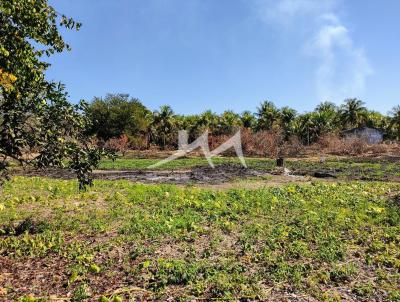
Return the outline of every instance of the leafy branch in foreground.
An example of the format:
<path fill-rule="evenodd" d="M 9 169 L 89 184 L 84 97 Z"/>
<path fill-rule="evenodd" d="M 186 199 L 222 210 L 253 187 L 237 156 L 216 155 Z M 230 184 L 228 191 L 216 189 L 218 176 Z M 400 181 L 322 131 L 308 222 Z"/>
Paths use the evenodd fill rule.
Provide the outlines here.
<path fill-rule="evenodd" d="M 77 175 L 81 190 L 92 183 L 90 172 L 98 164 L 103 151 L 91 146 L 88 138 L 83 134 L 88 126 L 89 121 L 84 113 L 86 109 L 86 103 L 82 102 L 77 105 L 70 104 L 67 99 L 68 95 L 61 83 L 52 82 L 45 80 L 45 72 L 51 65 L 43 59 L 55 53 L 59 53 L 70 49 L 69 45 L 65 43 L 59 31 L 61 27 L 78 30 L 81 25 L 72 19 L 60 14 L 45 0 L 30 1 L 26 0 L 2 0 L 0 4 L 0 155 L 2 159 L 0 166 L 1 180 L 8 176 L 7 169 L 9 159 L 17 160 L 22 164 L 32 165 L 40 168 L 51 167 L 63 167 L 65 162 Z"/>

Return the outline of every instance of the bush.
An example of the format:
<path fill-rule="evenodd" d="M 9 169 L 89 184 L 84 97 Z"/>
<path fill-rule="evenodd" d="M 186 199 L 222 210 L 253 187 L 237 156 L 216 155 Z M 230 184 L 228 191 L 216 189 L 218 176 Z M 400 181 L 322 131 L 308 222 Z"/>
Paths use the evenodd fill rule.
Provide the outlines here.
<path fill-rule="evenodd" d="M 390 151 L 390 149 L 389 145 L 383 144 L 375 144 L 377 145 L 372 145 L 368 146 L 368 151 L 372 153 L 374 155 L 379 155 L 384 154 Z"/>
<path fill-rule="evenodd" d="M 106 149 L 113 152 L 119 152 L 124 156 L 129 147 L 129 139 L 127 135 L 124 134 L 119 137 L 109 139 L 105 144 L 105 149 Z"/>
<path fill-rule="evenodd" d="M 325 149 L 329 152 L 330 151 L 335 151 L 338 146 L 342 145 L 342 140 L 337 134 L 331 133 L 327 133 L 319 138 L 316 144 L 319 149 Z"/>
<path fill-rule="evenodd" d="M 368 146 L 365 140 L 360 138 L 347 138 L 343 139 L 344 148 L 343 153 L 346 155 L 360 155 L 366 152 Z"/>
<path fill-rule="evenodd" d="M 305 149 L 303 145 L 298 137 L 293 135 L 294 136 L 289 137 L 289 139 L 288 140 L 284 142 L 282 149 L 282 155 L 287 156 L 297 156 L 301 153 L 303 153 Z"/>
<path fill-rule="evenodd" d="M 246 156 L 258 156 L 275 158 L 279 156 L 294 156 L 304 151 L 304 147 L 297 136 L 292 136 L 285 142 L 282 135 L 279 130 L 268 130 L 256 132 L 254 133 L 248 129 L 242 129 L 241 134 L 242 145 L 243 151 Z M 222 138 L 213 140 L 218 143 L 222 143 L 230 137 Z"/>
<path fill-rule="evenodd" d="M 317 150 L 326 153 L 338 155 L 360 155 L 364 153 L 368 150 L 368 146 L 365 140 L 360 138 L 351 137 L 347 138 L 340 138 L 337 134 L 329 133 L 320 137 L 316 144 Z"/>
<path fill-rule="evenodd" d="M 146 137 L 142 136 L 130 136 L 129 139 L 130 143 L 129 146 L 134 150 L 146 150 L 150 148 L 148 139 Z"/>

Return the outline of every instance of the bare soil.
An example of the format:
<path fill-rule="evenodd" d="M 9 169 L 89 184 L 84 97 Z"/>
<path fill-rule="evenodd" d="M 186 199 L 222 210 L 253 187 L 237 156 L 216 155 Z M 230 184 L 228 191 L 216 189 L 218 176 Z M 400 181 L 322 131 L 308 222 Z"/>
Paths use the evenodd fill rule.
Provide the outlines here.
<path fill-rule="evenodd" d="M 176 170 L 98 170 L 94 171 L 94 179 L 117 180 L 125 179 L 136 182 L 147 183 L 159 183 L 182 184 L 198 183 L 201 184 L 211 184 L 228 182 L 237 179 L 242 179 L 266 176 L 268 173 L 252 169 L 246 168 L 235 165 L 220 165 L 214 168 L 208 167 L 195 167 L 190 169 Z M 14 171 L 14 175 L 35 176 L 66 179 L 72 179 L 76 178 L 75 174 L 71 171 L 60 169 L 48 169 L 44 170 L 28 169 Z"/>
<path fill-rule="evenodd" d="M 127 180 L 139 183 L 156 184 L 194 185 L 198 186 L 218 189 L 241 188 L 251 188 L 253 189 L 268 186 L 277 186 L 289 183 L 309 183 L 316 180 L 331 181 L 347 181 L 351 180 L 400 182 L 400 177 L 395 175 L 382 175 L 378 177 L 371 175 L 359 173 L 354 173 L 350 175 L 338 175 L 339 169 L 335 171 L 322 167 L 315 169 L 315 167 L 300 167 L 292 171 L 285 170 L 277 168 L 275 170 L 267 169 L 263 170 L 259 168 L 245 168 L 236 164 L 221 164 L 213 168 L 206 166 L 201 166 L 183 169 L 165 170 L 149 170 L 145 169 L 119 170 L 94 170 L 94 179 L 111 180 Z M 35 176 L 63 179 L 75 179 L 76 175 L 71 171 L 63 169 L 48 169 L 44 170 L 30 169 L 14 169 L 14 175 L 21 175 L 30 177 Z"/>

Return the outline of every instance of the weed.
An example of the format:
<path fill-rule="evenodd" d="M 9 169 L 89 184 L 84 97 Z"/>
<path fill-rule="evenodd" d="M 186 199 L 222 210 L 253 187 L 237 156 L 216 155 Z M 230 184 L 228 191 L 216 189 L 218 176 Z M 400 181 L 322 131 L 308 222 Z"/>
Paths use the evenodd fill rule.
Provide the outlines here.
<path fill-rule="evenodd" d="M 353 300 L 379 300 L 381 296 L 390 301 L 398 301 L 400 247 L 398 206 L 392 199 L 400 190 L 399 184 L 384 182 L 313 183 L 252 190 L 242 189 L 214 191 L 192 187 L 185 188 L 168 185 L 145 185 L 122 181 L 97 181 L 92 189 L 82 194 L 77 190 L 75 181 L 64 181 L 51 179 L 15 177 L 12 181 L 5 183 L 0 199 L 0 204 L 5 205 L 0 212 L 1 230 L 12 225 L 12 230 L 0 236 L 0 254 L 7 270 L 7 263 L 18 263 L 18 270 L 24 275 L 32 274 L 32 267 L 24 266 L 28 262 L 41 268 L 44 282 L 32 278 L 31 286 L 44 295 L 52 290 L 64 296 L 73 291 L 75 301 L 84 301 L 105 294 L 104 287 L 112 283 L 115 288 L 125 288 L 127 283 L 138 285 L 123 297 L 137 300 L 156 299 L 188 300 L 192 299 L 265 300 L 263 293 L 271 295 L 283 291 L 323 301 L 338 301 L 350 295 Z M 6 299 L 13 301 L 29 294 L 18 276 L 8 275 L 3 281 L 0 274 L 0 286 L 9 289 Z M 366 276 L 373 281 L 370 285 L 359 283 Z M 111 301 L 121 292 L 105 295 Z M 22 221 L 23 231 L 16 233 L 15 229 Z"/>

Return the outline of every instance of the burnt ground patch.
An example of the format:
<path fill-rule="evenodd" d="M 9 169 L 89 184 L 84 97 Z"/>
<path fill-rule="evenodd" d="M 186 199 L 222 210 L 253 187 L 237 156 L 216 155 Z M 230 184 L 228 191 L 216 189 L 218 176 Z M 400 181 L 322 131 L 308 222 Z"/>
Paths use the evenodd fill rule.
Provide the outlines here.
<path fill-rule="evenodd" d="M 143 169 L 139 170 L 95 170 L 94 175 L 95 179 L 114 180 L 119 180 L 123 179 L 143 183 L 158 183 L 181 184 L 199 183 L 200 184 L 212 184 L 228 182 L 237 179 L 243 179 L 263 176 L 268 172 L 252 168 L 245 168 L 241 166 L 232 164 L 223 164 L 213 168 L 206 166 L 195 167 L 190 169 L 168 170 L 147 170 Z M 70 179 L 76 178 L 73 172 L 63 169 L 53 169 L 41 170 L 27 169 L 25 170 L 18 170 L 13 173 L 16 175 L 33 176 L 37 176 L 53 178 Z"/>
<path fill-rule="evenodd" d="M 98 170 L 94 171 L 94 178 L 106 180 L 119 180 L 123 179 L 135 182 L 157 184 L 175 184 L 179 185 L 194 184 L 203 184 L 210 185 L 227 183 L 237 180 L 258 179 L 260 180 L 282 174 L 290 176 L 296 176 L 345 180 L 382 181 L 400 182 L 400 168 L 398 164 L 391 163 L 367 164 L 356 162 L 341 161 L 335 162 L 318 163 L 309 161 L 287 161 L 286 166 L 287 170 L 277 169 L 273 164 L 261 162 L 250 162 L 248 169 L 236 163 L 224 163 L 217 165 L 213 168 L 202 165 L 186 168 L 153 170 L 143 169 L 107 170 Z M 66 179 L 73 179 L 76 177 L 74 173 L 65 169 L 49 169 L 45 170 L 25 169 L 14 169 L 14 175 L 33 176 Z"/>

